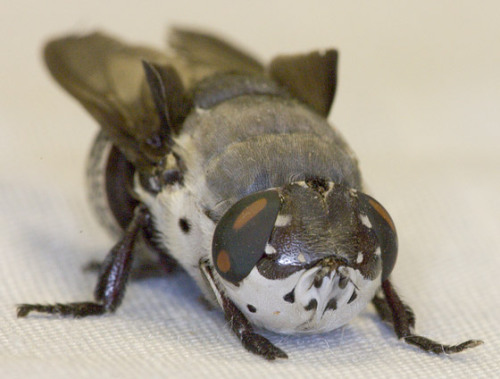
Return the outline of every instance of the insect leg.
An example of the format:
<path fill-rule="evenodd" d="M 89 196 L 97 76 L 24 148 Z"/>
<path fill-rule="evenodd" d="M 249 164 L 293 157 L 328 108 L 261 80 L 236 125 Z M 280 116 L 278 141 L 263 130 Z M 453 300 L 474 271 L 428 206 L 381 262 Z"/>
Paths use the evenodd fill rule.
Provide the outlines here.
<path fill-rule="evenodd" d="M 164 277 L 167 274 L 175 272 L 178 268 L 177 263 L 174 259 L 169 256 L 163 255 L 159 255 L 156 260 L 150 259 L 142 259 L 136 265 L 136 257 L 134 257 L 134 264 L 129 275 L 129 280 L 134 281 L 140 281 L 148 279 Z M 103 266 L 103 262 L 95 260 L 92 260 L 83 267 L 83 272 L 100 273 Z"/>
<path fill-rule="evenodd" d="M 178 269 L 178 262 L 166 252 L 159 249 L 147 241 L 147 234 L 144 235 L 145 231 L 144 228 L 136 239 L 133 253 L 134 259 L 132 268 L 129 275 L 129 280 L 134 281 L 139 281 L 152 278 L 159 278 L 174 272 Z M 96 260 L 92 260 L 86 264 L 83 268 L 84 271 L 98 274 L 103 270 L 104 262 Z"/>
<path fill-rule="evenodd" d="M 461 351 L 481 345 L 483 342 L 479 340 L 469 340 L 456 345 L 445 345 L 432 340 L 425 337 L 413 334 L 411 329 L 415 326 L 415 317 L 411 308 L 403 303 L 390 282 L 387 278 L 382 284 L 382 290 L 384 294 L 386 306 L 381 304 L 384 299 L 377 297 L 374 299 L 374 303 L 381 318 L 392 323 L 396 334 L 399 339 L 403 339 L 407 343 L 418 347 L 423 350 L 439 354 L 443 353 L 448 354 L 461 352 Z"/>
<path fill-rule="evenodd" d="M 177 263 L 174 259 L 169 256 L 163 255 L 159 255 L 156 260 L 149 260 L 145 259 L 138 263 L 140 264 L 134 266 L 130 274 L 130 280 L 134 281 L 138 281 L 155 278 L 161 278 L 170 273 L 175 272 L 178 268 Z"/>
<path fill-rule="evenodd" d="M 225 317 L 233 331 L 241 341 L 244 347 L 249 351 L 255 354 L 263 356 L 266 360 L 273 360 L 277 358 L 288 358 L 287 354 L 279 348 L 274 345 L 266 338 L 254 332 L 253 327 L 240 310 L 235 305 L 232 301 L 228 299 L 225 295 L 221 294 L 223 302 L 223 306 Z"/>
<path fill-rule="evenodd" d="M 382 321 L 388 322 L 389 324 L 393 325 L 393 317 L 391 309 L 388 304 L 386 298 L 378 294 L 372 299 L 373 306 L 375 306 L 376 310 Z M 411 307 L 407 304 L 403 303 L 410 328 L 415 328 L 415 315 Z"/>
<path fill-rule="evenodd" d="M 228 297 L 218 289 L 213 276 L 212 269 L 207 262 L 200 261 L 200 268 L 205 277 L 208 281 L 210 286 L 213 290 L 216 297 L 223 309 L 225 317 L 233 331 L 248 351 L 261 356 L 268 360 L 274 360 L 277 358 L 288 358 L 287 354 L 264 337 L 254 332 L 253 326 L 244 315 Z"/>
<path fill-rule="evenodd" d="M 105 310 L 113 312 L 121 303 L 125 291 L 125 287 L 132 267 L 133 255 L 133 248 L 139 232 L 147 222 L 148 216 L 147 208 L 143 204 L 136 207 L 133 218 L 126 230 L 123 237 L 113 248 L 107 256 L 104 262 L 100 273 L 98 282 L 94 292 L 95 301 L 102 302 Z"/>
<path fill-rule="evenodd" d="M 94 315 L 99 315 L 109 312 L 113 312 L 120 304 L 124 296 L 126 283 L 132 266 L 133 256 L 133 249 L 135 241 L 139 232 L 147 222 L 149 216 L 146 207 L 142 205 L 137 205 L 133 218 L 126 230 L 123 237 L 112 249 L 108 254 L 102 266 L 97 285 L 94 294 L 95 302 L 79 302 L 63 304 L 42 305 L 40 304 L 22 304 L 18 306 L 17 313 L 17 317 L 24 317 L 33 311 L 44 313 L 64 315 L 70 315 L 76 317 L 84 317 Z"/>

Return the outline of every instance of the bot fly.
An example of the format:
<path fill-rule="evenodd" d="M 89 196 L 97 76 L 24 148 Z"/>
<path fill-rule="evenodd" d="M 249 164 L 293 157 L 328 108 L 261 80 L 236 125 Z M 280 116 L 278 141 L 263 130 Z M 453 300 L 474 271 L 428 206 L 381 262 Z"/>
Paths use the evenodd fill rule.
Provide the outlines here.
<path fill-rule="evenodd" d="M 156 266 L 167 273 L 179 265 L 194 279 L 208 299 L 221 308 L 231 328 L 246 349 L 267 359 L 286 358 L 287 354 L 258 333 L 254 326 L 281 333 L 310 333 L 327 332 L 346 324 L 371 302 L 383 320 L 392 324 L 397 337 L 424 350 L 436 353 L 455 353 L 482 344 L 476 339 L 456 345 L 444 345 L 413 333 L 415 318 L 411 308 L 402 302 L 391 282 L 390 275 L 395 265 L 398 247 L 396 228 L 387 210 L 365 191 L 355 155 L 338 132 L 327 121 L 336 90 L 338 53 L 333 49 L 301 55 L 277 56 L 266 66 L 234 46 L 212 36 L 185 30 L 174 30 L 170 37 L 170 53 L 125 44 L 102 33 L 56 39 L 45 47 L 45 61 L 55 80 L 82 104 L 102 127 L 93 145 L 88 164 L 88 188 L 92 205 L 100 221 L 115 237 L 117 242 L 101 264 L 93 301 L 51 305 L 23 304 L 18 307 L 18 317 L 25 317 L 32 311 L 78 317 L 113 313 L 122 302 L 128 279 L 143 268 L 144 257 L 153 257 Z"/>

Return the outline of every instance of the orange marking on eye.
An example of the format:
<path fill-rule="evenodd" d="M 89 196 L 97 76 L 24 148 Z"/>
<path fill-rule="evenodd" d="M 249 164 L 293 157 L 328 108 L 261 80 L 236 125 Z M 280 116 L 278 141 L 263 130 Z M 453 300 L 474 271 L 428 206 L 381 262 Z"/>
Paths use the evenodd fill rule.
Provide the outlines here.
<path fill-rule="evenodd" d="M 386 210 L 377 202 L 372 199 L 368 199 L 370 204 L 380 215 L 388 224 L 393 232 L 396 233 L 395 226 L 390 216 Z"/>
<path fill-rule="evenodd" d="M 231 265 L 228 252 L 225 250 L 221 250 L 218 255 L 216 263 L 218 268 L 221 272 L 226 273 L 230 270 L 231 266 Z"/>
<path fill-rule="evenodd" d="M 266 207 L 267 203 L 267 198 L 262 198 L 257 200 L 246 207 L 238 216 L 233 225 L 233 230 L 238 230 L 243 227 L 252 219 L 256 216 Z"/>

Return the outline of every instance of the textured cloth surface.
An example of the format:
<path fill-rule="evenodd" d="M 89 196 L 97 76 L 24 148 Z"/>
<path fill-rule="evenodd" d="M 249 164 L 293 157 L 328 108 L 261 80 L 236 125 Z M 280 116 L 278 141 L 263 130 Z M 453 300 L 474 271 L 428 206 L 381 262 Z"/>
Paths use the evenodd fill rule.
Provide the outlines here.
<path fill-rule="evenodd" d="M 104 2 L 92 1 L 15 1 L 2 4 L 0 31 L 1 61 L 0 122 L 0 378 L 166 377 L 171 378 L 329 377 L 448 377 L 479 378 L 500 377 L 499 296 L 500 256 L 500 47 L 499 2 L 443 1 L 398 2 L 311 2 L 292 6 L 289 1 L 236 3 L 228 1 L 179 2 L 128 2 L 126 9 L 120 1 Z M 209 310 L 199 299 L 200 293 L 192 281 L 182 273 L 130 284 L 123 304 L 114 315 L 76 320 L 34 315 L 26 319 L 15 319 L 15 304 L 25 302 L 66 302 L 90 299 L 96 276 L 81 269 L 90 259 L 101 259 L 113 243 L 96 223 L 86 201 L 83 178 L 85 158 L 97 128 L 93 120 L 50 79 L 39 57 L 43 42 L 55 34 L 105 29 L 127 40 L 162 46 L 167 24 L 198 25 L 229 36 L 267 60 L 277 53 L 306 51 L 335 45 L 341 52 L 339 88 L 330 119 L 344 135 L 358 155 L 365 181 L 394 219 L 399 232 L 400 253 L 393 277 L 396 288 L 417 313 L 417 333 L 448 343 L 457 343 L 470 338 L 484 339 L 484 346 L 455 356 L 440 356 L 424 353 L 397 340 L 391 330 L 379 320 L 371 306 L 347 326 L 327 334 L 312 336 L 286 336 L 263 333 L 290 355 L 288 360 L 270 363 L 245 351 L 229 330 L 220 310 Z"/>

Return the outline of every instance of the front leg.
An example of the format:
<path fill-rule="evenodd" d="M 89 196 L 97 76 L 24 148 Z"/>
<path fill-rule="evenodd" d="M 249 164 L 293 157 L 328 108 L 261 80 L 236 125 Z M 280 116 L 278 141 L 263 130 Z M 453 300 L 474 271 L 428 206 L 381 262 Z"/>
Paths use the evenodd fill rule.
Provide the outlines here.
<path fill-rule="evenodd" d="M 70 315 L 74 317 L 83 317 L 95 315 L 101 315 L 107 312 L 113 312 L 120 305 L 123 298 L 128 277 L 132 266 L 134 245 L 140 230 L 147 224 L 149 215 L 146 207 L 141 204 L 136 207 L 133 218 L 124 233 L 123 237 L 112 249 L 108 254 L 103 264 L 99 275 L 99 279 L 94 294 L 95 302 L 81 302 L 62 304 L 43 305 L 41 304 L 22 304 L 17 307 L 17 317 L 24 317 L 33 311 L 51 314 L 57 314 L 65 316 Z"/>
<path fill-rule="evenodd" d="M 162 278 L 169 274 L 178 271 L 178 264 L 173 258 L 161 251 L 152 250 L 157 254 L 155 258 L 143 255 L 145 254 L 141 251 L 141 245 L 138 249 L 138 242 L 144 239 L 139 237 L 139 239 L 134 246 L 134 261 L 129 274 L 129 281 L 139 281 L 156 278 Z M 83 271 L 99 275 L 103 268 L 106 261 L 91 260 L 83 267 Z"/>
<path fill-rule="evenodd" d="M 479 340 L 469 340 L 457 345 L 445 345 L 432 340 L 425 337 L 413 334 L 412 330 L 415 325 L 415 315 L 409 306 L 404 304 L 388 279 L 382 283 L 382 290 L 385 298 L 377 296 L 372 300 L 382 320 L 390 322 L 393 326 L 396 334 L 399 339 L 403 339 L 407 343 L 418 347 L 426 351 L 438 354 L 444 353 L 446 354 L 457 353 L 467 349 L 481 345 L 483 342 Z"/>
<path fill-rule="evenodd" d="M 266 338 L 254 332 L 253 326 L 244 315 L 236 306 L 217 286 L 213 276 L 213 272 L 208 262 L 202 260 L 200 263 L 200 269 L 203 275 L 207 280 L 214 293 L 215 296 L 222 307 L 225 315 L 225 319 L 229 322 L 230 327 L 248 351 L 261 356 L 268 360 L 274 360 L 277 358 L 288 358 L 287 354 L 282 350 L 274 345 Z"/>
<path fill-rule="evenodd" d="M 254 330 L 250 323 L 240 310 L 236 307 L 234 303 L 223 294 L 221 294 L 223 304 L 223 308 L 226 320 L 229 322 L 231 328 L 247 350 L 255 354 L 263 356 L 266 360 L 273 360 L 277 358 L 288 358 L 287 354 L 279 348 L 274 345 L 266 338 L 254 332 Z"/>

